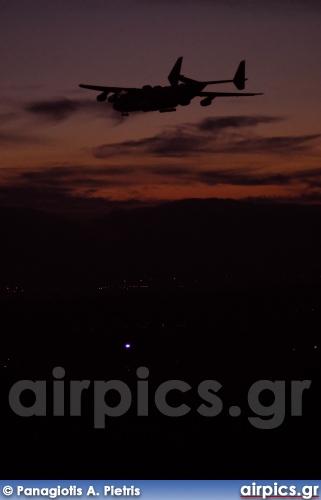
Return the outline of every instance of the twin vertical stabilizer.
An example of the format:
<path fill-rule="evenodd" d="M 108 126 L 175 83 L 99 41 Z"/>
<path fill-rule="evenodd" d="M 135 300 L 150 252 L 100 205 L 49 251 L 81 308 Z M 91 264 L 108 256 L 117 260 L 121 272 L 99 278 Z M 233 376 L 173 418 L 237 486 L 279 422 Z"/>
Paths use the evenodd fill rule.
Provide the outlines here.
<path fill-rule="evenodd" d="M 240 63 L 233 79 L 233 82 L 237 89 L 240 90 L 244 90 L 245 86 L 245 81 L 247 80 L 245 77 L 245 60 L 242 60 Z"/>
<path fill-rule="evenodd" d="M 183 57 L 179 57 L 172 69 L 168 77 L 168 79 L 171 85 L 174 86 L 178 85 L 181 69 L 182 61 Z"/>

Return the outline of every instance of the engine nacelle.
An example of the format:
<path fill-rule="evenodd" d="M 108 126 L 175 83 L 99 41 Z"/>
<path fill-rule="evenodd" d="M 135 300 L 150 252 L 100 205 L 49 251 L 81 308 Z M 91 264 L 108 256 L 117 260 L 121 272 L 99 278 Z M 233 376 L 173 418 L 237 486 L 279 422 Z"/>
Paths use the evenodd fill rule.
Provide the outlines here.
<path fill-rule="evenodd" d="M 201 101 L 200 100 L 200 105 L 204 107 L 204 106 L 208 106 L 211 105 L 212 101 L 212 98 L 208 97 L 206 97 L 206 98 Z"/>
<path fill-rule="evenodd" d="M 96 99 L 98 100 L 96 101 L 103 102 L 101 101 L 106 101 L 108 93 L 106 92 L 102 92 L 104 93 L 99 94 Z"/>

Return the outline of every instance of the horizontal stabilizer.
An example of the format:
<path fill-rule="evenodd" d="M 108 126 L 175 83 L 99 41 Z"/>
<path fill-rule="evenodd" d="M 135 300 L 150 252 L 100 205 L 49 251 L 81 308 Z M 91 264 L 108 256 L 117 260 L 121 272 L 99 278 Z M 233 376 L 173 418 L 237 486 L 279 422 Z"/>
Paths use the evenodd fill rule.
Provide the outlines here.
<path fill-rule="evenodd" d="M 205 85 L 213 84 L 234 83 L 234 84 L 238 90 L 243 90 L 245 87 L 245 82 L 248 78 L 245 78 L 245 60 L 242 60 L 240 63 L 236 72 L 233 79 L 218 80 L 212 81 L 205 81 L 201 82 L 194 80 L 193 80 L 182 75 L 178 75 L 178 80 L 184 82 L 182 83 L 190 84 L 197 83 Z"/>
<path fill-rule="evenodd" d="M 250 93 L 222 92 L 200 92 L 198 95 L 202 97 L 208 97 L 212 98 L 219 97 L 233 97 L 250 96 L 263 95 L 263 93 Z"/>
<path fill-rule="evenodd" d="M 199 83 L 201 83 L 197 81 L 184 76 L 185 75 L 180 75 L 178 79 L 180 81 L 187 84 Z"/>

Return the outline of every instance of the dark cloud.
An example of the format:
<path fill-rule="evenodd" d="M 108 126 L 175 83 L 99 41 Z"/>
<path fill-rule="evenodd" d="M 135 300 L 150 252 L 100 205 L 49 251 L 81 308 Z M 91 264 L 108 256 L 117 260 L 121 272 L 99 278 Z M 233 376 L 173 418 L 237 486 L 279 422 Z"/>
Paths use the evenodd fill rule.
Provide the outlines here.
<path fill-rule="evenodd" d="M 60 166 L 16 173 L 12 173 L 11 177 L 7 177 L 6 184 L 0 185 L 0 205 L 9 206 L 26 207 L 73 216 L 79 216 L 83 218 L 87 218 L 121 208 L 132 208 L 146 205 L 155 204 L 155 202 L 147 201 L 140 201 L 134 198 L 124 201 L 117 201 L 98 195 L 104 187 L 110 187 L 131 186 L 131 182 L 126 177 L 127 169 L 112 167 L 92 168 L 85 166 L 72 165 L 70 166 Z"/>
<path fill-rule="evenodd" d="M 199 170 L 198 166 L 188 167 L 171 166 L 167 167 L 158 166 L 156 167 L 145 167 L 145 170 L 157 176 L 163 177 L 162 182 L 176 184 L 176 183 L 185 184 L 203 183 L 209 186 L 221 185 L 240 186 L 276 186 L 305 185 L 307 189 L 321 188 L 321 167 L 313 169 L 301 170 L 294 172 L 285 172 L 262 173 L 261 171 L 251 168 L 244 168 L 223 169 L 219 168 L 215 169 L 203 169 Z"/>
<path fill-rule="evenodd" d="M 102 213 L 106 213 L 122 206 L 123 202 L 115 203 L 107 197 L 101 197 L 99 194 L 103 188 L 130 186 L 130 182 L 124 175 L 125 169 L 122 174 L 120 168 L 116 174 L 116 168 L 112 167 L 110 171 L 105 167 L 91 169 L 90 166 L 69 165 L 71 166 L 59 166 L 28 171 L 12 172 L 10 178 L 7 174 L 6 183 L 0 186 L 0 205 L 33 208 L 46 211 L 74 216 L 89 217 Z M 136 199 L 126 203 L 130 207 L 144 205 Z"/>
<path fill-rule="evenodd" d="M 24 111 L 50 124 L 56 124 L 68 119 L 80 113 L 95 118 L 100 118 L 112 120 L 116 124 L 122 123 L 124 119 L 121 114 L 115 111 L 110 104 L 97 102 L 96 98 L 96 94 L 94 94 L 91 99 L 70 99 L 62 97 L 47 100 L 33 101 L 24 104 L 23 107 Z"/>
<path fill-rule="evenodd" d="M 75 171 L 78 167 L 67 168 L 69 167 L 53 167 L 38 171 L 29 171 L 20 173 L 20 178 L 35 182 L 39 181 L 43 183 L 49 182 L 50 183 L 55 180 L 60 179 L 73 177 L 75 175 Z"/>
<path fill-rule="evenodd" d="M 208 185 L 213 185 L 224 184 L 240 186 L 266 186 L 270 185 L 279 186 L 284 186 L 292 183 L 291 177 L 284 174 L 272 174 L 262 175 L 253 173 L 249 171 L 247 172 L 243 172 L 238 169 L 231 170 L 206 170 L 198 172 L 195 176 L 195 180 L 197 180 Z"/>
<path fill-rule="evenodd" d="M 302 182 L 302 183 L 307 185 L 310 188 L 321 188 L 321 168 L 317 168 L 313 169 L 308 169 L 297 172 L 294 173 L 294 178 L 298 181 Z"/>
<path fill-rule="evenodd" d="M 76 101 L 79 106 L 79 111 L 85 115 L 90 116 L 94 118 L 107 119 L 113 122 L 114 125 L 122 124 L 127 119 L 121 115 L 121 113 L 114 110 L 110 103 L 104 102 L 98 102 L 96 99 L 97 93 L 90 93 L 91 98 L 84 99 L 77 99 Z M 131 119 L 138 116 L 137 114 L 131 115 Z"/>
<path fill-rule="evenodd" d="M 309 152 L 312 148 L 311 142 L 321 137 L 321 134 L 312 134 L 314 135 L 291 136 L 258 137 L 233 140 L 227 146 L 220 148 L 216 148 L 216 152 L 245 153 L 258 153 L 286 154 L 290 154 L 302 152 Z"/>
<path fill-rule="evenodd" d="M 63 165 L 27 171 L 12 172 L 11 177 L 7 176 L 6 183 L 0 187 L 0 205 L 27 207 L 75 216 L 88 217 L 113 210 L 117 208 L 130 208 L 152 204 L 157 204 L 161 200 L 147 201 L 138 201 L 144 189 L 149 182 L 154 185 L 195 185 L 201 183 L 208 186 L 226 185 L 255 187 L 260 186 L 296 187 L 304 192 L 301 196 L 289 200 L 305 203 L 315 203 L 320 202 L 321 182 L 321 167 L 313 169 L 302 169 L 295 172 L 275 172 L 271 173 L 253 168 L 207 169 L 197 166 L 171 165 L 159 164 L 132 168 L 127 166 L 115 166 Z M 110 198 L 99 195 L 103 189 L 110 188 L 125 187 L 128 194 L 130 189 L 132 199 L 127 202 L 113 202 Z"/>
<path fill-rule="evenodd" d="M 118 156 L 137 154 L 166 157 L 198 156 L 205 153 L 220 153 L 237 154 L 241 153 L 270 154 L 292 154 L 313 151 L 313 141 L 320 138 L 321 134 L 294 136 L 279 136 L 265 137 L 253 133 L 252 128 L 262 124 L 270 124 L 282 119 L 281 117 L 271 116 L 232 116 L 230 117 L 211 117 L 204 119 L 197 123 L 178 126 L 172 130 L 163 132 L 151 137 L 117 143 L 100 145 L 93 149 L 93 154 L 96 158 L 103 159 Z"/>
<path fill-rule="evenodd" d="M 54 213 L 61 214 L 72 217 L 89 218 L 110 212 L 117 209 L 126 209 L 137 208 L 143 206 L 156 204 L 156 202 L 143 201 L 136 199 L 124 200 L 112 200 L 107 197 L 92 197 L 85 195 L 75 195 L 70 193 L 69 190 L 62 187 L 41 188 L 30 185 L 12 185 L 0 186 L 0 204 L 4 206 L 19 207 L 26 207 Z"/>
<path fill-rule="evenodd" d="M 104 144 L 93 149 L 93 153 L 96 158 L 102 159 L 120 155 L 128 155 L 133 153 L 144 153 L 155 156 L 183 156 L 195 154 L 195 151 L 200 149 L 204 150 L 208 139 L 194 134 L 187 133 L 182 131 L 181 133 L 175 132 L 165 132 L 153 137 L 136 140 L 126 141 L 114 144 Z"/>
<path fill-rule="evenodd" d="M 321 204 L 321 190 L 319 191 L 310 191 L 304 192 L 299 195 L 293 196 L 258 196 L 260 197 L 251 196 L 243 198 L 245 201 L 249 201 L 257 203 L 269 203 L 267 204 L 273 203 L 277 204 L 284 203 L 307 204 Z"/>
<path fill-rule="evenodd" d="M 86 188 L 96 190 L 106 187 L 113 187 L 126 185 L 129 183 L 124 176 L 128 169 L 105 168 L 95 169 L 85 166 L 58 166 L 34 171 L 21 172 L 16 182 L 23 184 L 31 184 L 37 187 L 46 189 L 55 187 L 62 188 L 66 191 L 72 192 L 79 187 L 85 186 Z"/>
<path fill-rule="evenodd" d="M 298 201 L 306 203 L 321 203 L 321 191 L 306 191 L 308 192 L 303 192 L 299 198 L 298 197 Z"/>
<path fill-rule="evenodd" d="M 66 119 L 80 109 L 80 104 L 75 101 L 65 98 L 61 98 L 56 100 L 40 101 L 33 102 L 25 106 L 25 110 L 30 113 L 44 118 L 50 121 L 55 122 L 59 122 Z"/>
<path fill-rule="evenodd" d="M 253 116 L 237 116 L 215 117 L 209 117 L 201 120 L 196 126 L 198 130 L 207 132 L 212 131 L 219 131 L 230 128 L 237 128 L 252 127 L 257 126 L 263 124 L 268 124 L 277 122 L 282 120 L 282 117 L 274 116 L 255 115 Z"/>

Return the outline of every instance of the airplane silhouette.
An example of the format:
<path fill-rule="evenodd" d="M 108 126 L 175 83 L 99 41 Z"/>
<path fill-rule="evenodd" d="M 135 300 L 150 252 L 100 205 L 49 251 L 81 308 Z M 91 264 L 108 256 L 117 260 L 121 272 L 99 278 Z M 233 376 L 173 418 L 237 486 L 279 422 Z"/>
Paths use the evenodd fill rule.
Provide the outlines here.
<path fill-rule="evenodd" d="M 218 92 L 208 92 L 203 90 L 208 84 L 216 84 L 233 82 L 238 90 L 243 90 L 245 87 L 245 60 L 241 61 L 235 74 L 233 79 L 225 80 L 208 81 L 202 82 L 188 78 L 181 74 L 182 57 L 179 57 L 172 69 L 168 77 L 171 86 L 158 86 L 145 85 L 141 88 L 118 87 L 112 86 L 99 86 L 80 84 L 79 86 L 83 88 L 103 92 L 97 96 L 97 101 L 107 101 L 113 104 L 113 108 L 117 111 L 121 112 L 122 116 L 128 116 L 128 112 L 133 111 L 150 111 L 169 112 L 176 111 L 177 105 L 184 106 L 189 105 L 192 99 L 197 96 L 204 97 L 200 102 L 200 106 L 209 106 L 216 97 L 243 96 L 249 96 L 262 95 L 262 93 Z M 113 94 L 108 97 L 111 92 Z"/>

